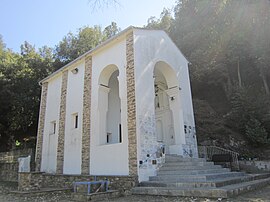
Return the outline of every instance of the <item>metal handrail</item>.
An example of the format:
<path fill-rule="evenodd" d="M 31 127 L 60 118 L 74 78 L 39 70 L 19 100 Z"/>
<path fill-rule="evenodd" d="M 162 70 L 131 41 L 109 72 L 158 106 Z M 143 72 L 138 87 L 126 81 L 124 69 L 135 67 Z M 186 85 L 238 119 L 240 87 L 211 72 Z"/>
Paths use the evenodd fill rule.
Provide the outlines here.
<path fill-rule="evenodd" d="M 235 170 L 240 170 L 238 158 L 239 157 L 239 153 L 229 150 L 220 147 L 214 146 L 198 146 L 198 150 L 199 156 L 200 158 L 204 158 L 209 161 L 212 161 L 212 156 L 216 154 L 230 154 L 232 157 L 232 165 Z"/>

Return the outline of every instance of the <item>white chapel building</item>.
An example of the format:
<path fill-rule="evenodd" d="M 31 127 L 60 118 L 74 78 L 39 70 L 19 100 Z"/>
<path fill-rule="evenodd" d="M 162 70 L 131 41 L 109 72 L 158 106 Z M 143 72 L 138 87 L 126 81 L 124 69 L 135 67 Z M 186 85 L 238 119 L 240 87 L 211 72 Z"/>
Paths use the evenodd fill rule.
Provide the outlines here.
<path fill-rule="evenodd" d="M 68 64 L 41 81 L 42 90 L 36 153 L 36 171 L 58 174 L 125 176 L 131 175 L 138 176 L 139 181 L 147 180 L 149 176 L 153 176 L 164 161 L 164 155 L 169 154 L 175 154 L 190 158 L 198 156 L 193 109 L 189 76 L 188 61 L 177 47 L 164 31 L 158 30 L 149 30 L 133 27 L 129 27 Z"/>

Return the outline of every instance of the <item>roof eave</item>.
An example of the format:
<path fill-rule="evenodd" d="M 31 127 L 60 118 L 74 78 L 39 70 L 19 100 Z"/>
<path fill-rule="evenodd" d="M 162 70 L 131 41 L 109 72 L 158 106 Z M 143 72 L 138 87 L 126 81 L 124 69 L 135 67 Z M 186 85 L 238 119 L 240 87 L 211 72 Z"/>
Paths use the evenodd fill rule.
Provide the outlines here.
<path fill-rule="evenodd" d="M 114 41 L 123 35 L 126 34 L 134 29 L 134 27 L 133 26 L 129 26 L 129 27 L 125 29 L 119 33 L 112 37 L 108 39 L 99 45 L 92 49 L 88 51 L 74 60 L 70 62 L 61 68 L 51 74 L 45 78 L 40 81 L 39 82 L 40 85 L 46 81 L 53 77 L 59 73 L 62 72 L 75 63 L 82 59 L 86 56 L 92 54 L 97 51 Z"/>

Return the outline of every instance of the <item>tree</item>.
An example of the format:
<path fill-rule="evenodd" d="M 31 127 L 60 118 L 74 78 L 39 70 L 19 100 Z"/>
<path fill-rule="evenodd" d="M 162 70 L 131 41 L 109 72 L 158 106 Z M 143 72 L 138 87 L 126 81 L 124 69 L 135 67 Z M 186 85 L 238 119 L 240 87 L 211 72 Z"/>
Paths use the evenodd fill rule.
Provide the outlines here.
<path fill-rule="evenodd" d="M 159 19 L 158 20 L 155 16 L 154 18 L 153 16 L 148 19 L 147 24 L 145 27 L 151 29 L 162 29 L 167 32 L 169 33 L 172 25 L 173 19 L 171 13 L 172 12 L 168 9 L 164 8 L 161 14 Z"/>
<path fill-rule="evenodd" d="M 0 35 L 0 53 L 4 50 L 6 46 L 3 41 L 2 35 Z"/>
<path fill-rule="evenodd" d="M 21 54 L 15 53 L 10 50 L 4 50 L 0 57 L 1 57 L 0 68 L 0 110 L 0 137 L 2 146 L 0 150 L 5 150 L 12 147 L 15 140 L 21 140 L 26 137 L 36 136 L 38 117 L 40 94 L 40 87 L 37 83 L 53 71 L 52 64 L 53 63 L 51 50 L 47 47 L 40 48 L 41 52 L 37 52 L 33 46 L 26 41 L 21 47 Z"/>
<path fill-rule="evenodd" d="M 110 38 L 120 32 L 121 30 L 114 21 L 113 23 L 112 21 L 111 25 L 108 26 L 104 28 L 103 34 L 105 38 L 108 38 L 106 39 Z"/>
<path fill-rule="evenodd" d="M 62 39 L 56 47 L 55 54 L 55 58 L 64 64 L 65 64 L 75 59 L 89 50 L 93 49 L 95 47 L 103 41 L 104 39 L 100 26 L 96 26 L 92 27 L 86 27 L 79 29 L 77 34 L 69 33 Z"/>
<path fill-rule="evenodd" d="M 190 72 L 192 84 L 193 97 L 205 100 L 218 112 L 220 117 L 227 117 L 226 125 L 236 132 L 244 135 L 248 138 L 246 126 L 249 123 L 248 135 L 252 133 L 250 129 L 252 125 L 257 127 L 256 129 L 263 136 L 270 133 L 270 127 L 268 123 L 270 119 L 269 98 L 270 70 L 269 66 L 270 62 L 270 27 L 269 18 L 270 2 L 267 0 L 256 1 L 246 0 L 232 1 L 234 0 L 215 1 L 207 0 L 178 0 L 175 7 L 174 16 L 169 34 L 176 43 L 179 48 L 191 63 L 190 68 Z M 157 26 L 158 19 L 151 18 L 148 25 Z M 256 119 L 260 123 L 260 127 L 256 121 L 252 119 Z M 198 127 L 203 128 L 203 125 L 197 125 Z M 253 145 L 255 142 L 249 138 Z M 196 121 L 200 123 L 204 121 Z"/>
<path fill-rule="evenodd" d="M 263 145 L 267 145 L 269 143 L 268 134 L 266 130 L 258 120 L 254 118 L 251 118 L 247 123 L 245 127 L 246 130 L 245 131 L 246 136 L 250 139 L 250 141 L 256 145 L 257 146 Z"/>

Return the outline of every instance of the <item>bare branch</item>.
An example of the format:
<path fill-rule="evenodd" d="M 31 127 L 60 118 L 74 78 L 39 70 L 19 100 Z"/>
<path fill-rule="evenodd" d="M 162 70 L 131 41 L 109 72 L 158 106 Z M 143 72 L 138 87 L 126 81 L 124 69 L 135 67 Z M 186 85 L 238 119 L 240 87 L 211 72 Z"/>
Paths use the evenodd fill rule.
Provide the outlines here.
<path fill-rule="evenodd" d="M 94 10 L 102 9 L 104 8 L 108 8 L 110 6 L 120 6 L 120 4 L 118 0 L 88 0 L 91 8 Z"/>

